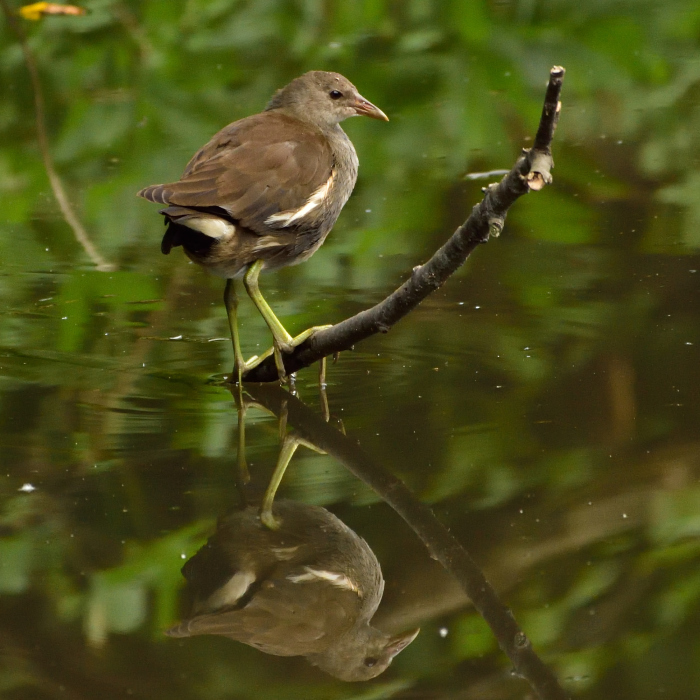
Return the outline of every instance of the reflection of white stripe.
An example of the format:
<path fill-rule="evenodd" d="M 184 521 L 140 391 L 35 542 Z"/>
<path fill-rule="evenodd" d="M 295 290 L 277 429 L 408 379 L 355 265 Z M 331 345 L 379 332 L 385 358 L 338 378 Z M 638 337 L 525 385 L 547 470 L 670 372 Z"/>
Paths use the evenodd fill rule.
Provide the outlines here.
<path fill-rule="evenodd" d="M 309 566 L 304 566 L 305 574 L 287 575 L 287 579 L 294 583 L 300 583 L 318 581 L 326 581 L 339 588 L 353 591 L 362 597 L 356 584 L 344 574 L 334 573 L 326 570 L 316 569 Z"/>
<path fill-rule="evenodd" d="M 302 207 L 296 210 L 290 210 L 278 213 L 267 218 L 265 222 L 267 225 L 281 223 L 283 227 L 288 226 L 306 215 L 321 204 L 328 194 L 334 180 L 335 172 L 333 172 L 327 182 L 316 190 Z"/>
<path fill-rule="evenodd" d="M 279 561 L 286 561 L 291 559 L 295 554 L 299 548 L 299 545 L 291 547 L 285 548 L 274 548 L 271 550 Z"/>
<path fill-rule="evenodd" d="M 235 574 L 222 586 L 213 593 L 206 601 L 205 605 L 207 610 L 214 611 L 229 606 L 233 605 L 245 594 L 249 587 L 256 579 L 255 573 L 247 571 L 240 571 Z"/>
<path fill-rule="evenodd" d="M 255 252 L 268 248 L 280 247 L 285 245 L 289 242 L 282 238 L 287 238 L 287 234 L 283 236 L 278 234 L 275 236 L 264 236 L 258 239 L 255 244 L 254 251 Z"/>

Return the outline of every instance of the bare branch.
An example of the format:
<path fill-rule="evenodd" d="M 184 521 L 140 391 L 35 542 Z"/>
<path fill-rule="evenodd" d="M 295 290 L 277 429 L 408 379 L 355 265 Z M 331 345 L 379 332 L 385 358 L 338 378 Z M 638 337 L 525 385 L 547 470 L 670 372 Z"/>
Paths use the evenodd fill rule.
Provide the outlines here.
<path fill-rule="evenodd" d="M 83 248 L 97 269 L 101 271 L 111 271 L 117 268 L 107 261 L 96 248 L 74 210 L 67 195 L 61 179 L 57 172 L 50 152 L 46 127 L 44 98 L 37 65 L 23 30 L 16 20 L 6 0 L 0 0 L 1 5 L 9 25 L 19 40 L 29 74 L 34 96 L 37 134 L 38 142 L 45 170 L 53 193 L 64 219 L 71 228 L 77 241 Z"/>
<path fill-rule="evenodd" d="M 292 373 L 334 353 L 349 349 L 358 342 L 378 333 L 384 333 L 437 289 L 462 265 L 477 246 L 500 234 L 509 208 L 519 197 L 531 191 L 539 190 L 552 181 L 551 172 L 553 164 L 550 148 L 561 107 L 559 99 L 565 70 L 557 65 L 551 69 L 542 114 L 534 145 L 531 149 L 524 149 L 511 171 L 498 183 L 484 188 L 484 199 L 475 205 L 470 216 L 426 263 L 413 269 L 411 277 L 382 302 L 314 335 L 291 353 L 283 356 L 287 373 Z M 278 380 L 278 375 L 274 361 L 272 356 L 244 376 L 245 382 L 265 382 Z"/>

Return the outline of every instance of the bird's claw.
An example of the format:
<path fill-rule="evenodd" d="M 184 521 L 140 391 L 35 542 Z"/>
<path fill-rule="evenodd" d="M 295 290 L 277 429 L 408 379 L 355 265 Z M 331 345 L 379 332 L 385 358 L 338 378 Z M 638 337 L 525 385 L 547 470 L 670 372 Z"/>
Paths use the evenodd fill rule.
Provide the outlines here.
<path fill-rule="evenodd" d="M 287 377 L 282 356 L 292 354 L 297 347 L 313 336 L 317 332 L 330 328 L 332 325 L 313 326 L 294 337 L 290 336 L 281 340 L 275 339 L 272 347 L 267 350 L 259 356 L 255 355 L 251 357 L 246 361 L 241 361 L 240 370 L 237 364 L 234 368 L 234 377 L 244 378 L 247 373 L 259 365 L 270 356 L 274 355 L 280 379 L 283 383 L 286 381 Z"/>

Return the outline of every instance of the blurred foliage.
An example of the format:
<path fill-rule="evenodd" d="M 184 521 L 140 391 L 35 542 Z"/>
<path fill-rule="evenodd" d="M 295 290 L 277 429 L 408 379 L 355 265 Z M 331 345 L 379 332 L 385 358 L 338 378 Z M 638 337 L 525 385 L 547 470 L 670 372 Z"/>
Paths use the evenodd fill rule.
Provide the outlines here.
<path fill-rule="evenodd" d="M 700 8 L 690 1 L 471 0 L 88 0 L 86 15 L 24 23 L 44 88 L 51 151 L 74 205 L 100 252 L 118 268 L 106 274 L 93 269 L 53 200 L 36 139 L 34 98 L 20 47 L 4 17 L 0 17 L 0 475 L 0 604 L 3 647 L 0 688 L 9 698 L 51 698 L 69 688 L 75 697 L 322 698 L 446 697 L 495 684 L 497 698 L 523 696 L 481 620 L 462 604 L 421 618 L 422 635 L 374 685 L 345 688 L 295 660 L 270 658 L 222 639 L 164 641 L 160 631 L 178 616 L 179 568 L 235 501 L 235 414 L 229 394 L 205 380 L 231 365 L 221 286 L 178 255 L 159 254 L 160 216 L 134 193 L 144 185 L 176 179 L 192 153 L 224 124 L 263 108 L 273 91 L 307 69 L 339 70 L 391 116 L 389 125 L 360 119 L 346 123 L 361 160 L 359 183 L 330 238 L 310 262 L 263 279 L 267 297 L 292 329 L 339 320 L 383 298 L 466 217 L 483 183 L 464 180 L 466 173 L 508 167 L 534 135 L 549 67 L 566 66 L 562 116 L 555 140 L 555 186 L 516 203 L 501 238 L 476 251 L 466 267 L 388 335 L 368 341 L 329 369 L 332 420 L 411 485 L 502 577 L 510 603 L 533 641 L 576 697 L 698 697 L 697 629 L 700 606 L 697 437 L 699 408 L 700 130 Z M 434 610 L 429 572 L 403 569 L 405 547 L 420 548 L 370 491 L 327 456 L 299 451 L 283 487 L 288 496 L 335 507 L 382 555 L 389 589 L 425 579 L 426 596 L 414 606 Z M 247 421 L 247 456 L 256 489 L 262 489 L 276 459 L 277 427 L 270 417 L 251 409 Z M 243 345 L 253 353 L 269 344 L 267 331 L 248 304 L 241 307 Z M 313 371 L 299 377 L 301 396 L 316 406 Z M 517 568 L 516 544 L 527 564 Z"/>

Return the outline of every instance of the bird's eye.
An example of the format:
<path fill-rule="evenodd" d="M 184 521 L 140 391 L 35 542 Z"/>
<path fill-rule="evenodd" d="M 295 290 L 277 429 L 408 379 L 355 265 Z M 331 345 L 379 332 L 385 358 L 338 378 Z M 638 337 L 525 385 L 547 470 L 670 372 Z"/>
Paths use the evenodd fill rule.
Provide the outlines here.
<path fill-rule="evenodd" d="M 343 96 L 341 91 L 335 90 L 331 90 L 329 94 L 332 99 L 335 100 L 339 99 Z"/>
<path fill-rule="evenodd" d="M 376 665 L 378 659 L 373 657 L 368 657 L 364 659 L 364 665 L 370 668 Z"/>

